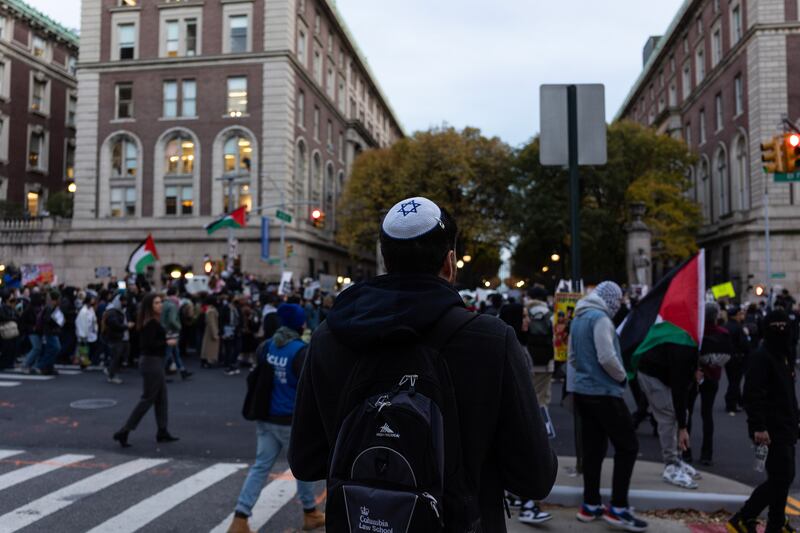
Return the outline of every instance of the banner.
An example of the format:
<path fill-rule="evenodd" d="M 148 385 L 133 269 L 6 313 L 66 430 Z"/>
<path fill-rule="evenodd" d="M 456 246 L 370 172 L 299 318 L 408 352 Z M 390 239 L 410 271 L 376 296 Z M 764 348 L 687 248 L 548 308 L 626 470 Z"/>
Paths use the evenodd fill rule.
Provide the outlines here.
<path fill-rule="evenodd" d="M 336 276 L 327 274 L 320 274 L 319 278 L 320 290 L 326 293 L 334 293 L 336 284 Z"/>
<path fill-rule="evenodd" d="M 282 274 L 280 284 L 278 290 L 278 295 L 284 295 L 288 294 L 292 292 L 292 281 L 293 273 L 290 271 L 283 271 Z"/>
<path fill-rule="evenodd" d="M 710 287 L 715 300 L 725 297 L 735 298 L 736 294 L 732 282 L 728 282 Z"/>
<path fill-rule="evenodd" d="M 578 301 L 582 298 L 582 294 L 565 292 L 561 293 L 556 293 L 554 299 L 554 360 L 560 362 L 566 362 L 568 354 L 568 347 L 569 325 L 574 316 L 574 311 Z"/>
<path fill-rule="evenodd" d="M 29 265 L 21 265 L 21 281 L 23 286 L 41 284 L 52 284 L 55 278 L 54 274 L 53 265 L 49 263 Z"/>

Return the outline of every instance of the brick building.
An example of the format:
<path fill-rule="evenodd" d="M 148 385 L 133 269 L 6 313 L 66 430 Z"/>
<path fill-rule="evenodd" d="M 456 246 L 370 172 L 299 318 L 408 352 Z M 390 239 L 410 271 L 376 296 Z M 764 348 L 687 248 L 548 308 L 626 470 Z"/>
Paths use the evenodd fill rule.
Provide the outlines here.
<path fill-rule="evenodd" d="M 270 258 L 281 258 L 276 213 L 279 205 L 294 218 L 285 228 L 286 243 L 294 250 L 286 264 L 296 278 L 325 273 L 356 278 L 375 273 L 375 255 L 353 259 L 333 240 L 337 222 L 336 205 L 355 157 L 361 150 L 388 145 L 404 134 L 388 102 L 331 0 L 191 0 L 154 2 L 138 0 L 82 0 L 75 205 L 71 227 L 23 247 L 26 262 L 50 261 L 61 278 L 75 284 L 90 282 L 96 266 L 109 266 L 119 276 L 132 249 L 152 232 L 161 258 L 160 267 L 187 266 L 199 272 L 205 255 L 218 260 L 229 252 L 224 230 L 208 237 L 202 227 L 228 210 L 245 204 L 251 211 L 247 228 L 235 231 L 243 270 L 274 279 L 280 278 L 280 266 L 261 260 L 261 215 L 270 216 Z M 309 216 L 314 207 L 325 212 L 325 227 L 314 227 Z"/>
<path fill-rule="evenodd" d="M 732 280 L 744 300 L 753 298 L 747 287 L 767 282 L 764 225 L 765 189 L 768 193 L 773 283 L 795 292 L 800 291 L 800 187 L 796 184 L 777 184 L 768 180 L 762 169 L 760 143 L 781 132 L 779 124 L 784 116 L 800 126 L 800 2 L 796 0 L 685 0 L 664 35 L 645 47 L 644 68 L 617 114 L 617 118 L 631 119 L 685 141 L 700 158 L 691 173 L 692 195 L 701 206 L 704 222 L 697 241 L 707 250 L 706 269 L 709 284 Z"/>
<path fill-rule="evenodd" d="M 0 0 L 0 201 L 5 201 L 10 211 L 22 211 L 33 217 L 43 215 L 48 194 L 65 190 L 74 173 L 75 155 L 75 115 L 77 99 L 75 71 L 78 49 L 77 35 L 19 0 Z"/>

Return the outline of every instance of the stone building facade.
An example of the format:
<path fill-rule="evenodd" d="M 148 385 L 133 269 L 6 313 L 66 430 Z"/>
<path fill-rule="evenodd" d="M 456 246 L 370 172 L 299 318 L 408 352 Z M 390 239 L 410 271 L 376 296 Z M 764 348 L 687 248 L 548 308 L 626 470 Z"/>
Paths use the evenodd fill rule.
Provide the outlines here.
<path fill-rule="evenodd" d="M 293 216 L 285 228 L 285 241 L 292 250 L 285 263 L 297 278 L 325 273 L 356 278 L 375 273 L 374 255 L 353 259 L 333 240 L 337 224 L 337 205 L 355 156 L 364 149 L 387 146 L 403 135 L 403 130 L 332 0 L 193 0 L 152 2 L 139 0 L 82 0 L 75 207 L 69 231 L 53 230 L 35 255 L 49 256 L 63 279 L 77 283 L 90 282 L 95 266 L 109 266 L 119 274 L 133 248 L 151 232 L 161 257 L 160 268 L 178 265 L 199 271 L 205 255 L 220 260 L 229 250 L 225 231 L 207 236 L 202 226 L 240 205 L 250 210 L 248 227 L 235 231 L 242 270 L 277 280 L 282 267 L 261 260 L 261 215 L 270 217 L 270 258 L 281 258 L 287 249 L 280 249 L 277 208 Z M 310 214 L 316 207 L 325 213 L 324 228 L 313 225 Z"/>
<path fill-rule="evenodd" d="M 78 39 L 77 35 L 19 0 L 0 0 L 0 201 L 7 202 L 9 209 L 34 217 L 43 215 L 48 195 L 60 191 L 65 191 L 74 177 L 75 155 L 75 128 L 77 93 L 75 71 L 78 52 Z"/>
<path fill-rule="evenodd" d="M 771 234 L 772 284 L 800 292 L 800 185 L 774 183 L 762 170 L 760 143 L 781 132 L 779 125 L 784 116 L 800 126 L 800 2 L 796 0 L 686 0 L 653 50 L 645 58 L 644 68 L 617 114 L 617 118 L 634 120 L 685 141 L 698 156 L 698 162 L 691 173 L 693 198 L 701 205 L 704 222 L 697 241 L 705 250 L 708 283 L 732 281 L 743 300 L 754 299 L 748 289 L 758 284 L 768 284 L 764 227 L 765 197 L 768 201 Z"/>

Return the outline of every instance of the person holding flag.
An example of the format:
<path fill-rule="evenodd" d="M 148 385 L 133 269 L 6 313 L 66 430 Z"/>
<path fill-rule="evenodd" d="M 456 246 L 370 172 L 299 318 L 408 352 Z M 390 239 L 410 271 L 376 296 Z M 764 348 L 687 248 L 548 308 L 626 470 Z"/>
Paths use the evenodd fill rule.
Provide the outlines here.
<path fill-rule="evenodd" d="M 152 235 L 148 234 L 147 238 L 131 253 L 127 267 L 127 271 L 133 274 L 144 274 L 148 265 L 156 262 L 159 258 Z"/>

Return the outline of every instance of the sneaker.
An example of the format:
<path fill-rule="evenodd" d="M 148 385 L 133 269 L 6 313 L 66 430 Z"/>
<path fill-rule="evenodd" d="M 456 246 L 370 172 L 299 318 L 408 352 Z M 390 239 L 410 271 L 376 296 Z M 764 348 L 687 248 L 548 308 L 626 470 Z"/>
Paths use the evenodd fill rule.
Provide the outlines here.
<path fill-rule="evenodd" d="M 702 479 L 702 475 L 692 466 L 682 461 L 679 464 L 682 471 L 688 475 L 691 479 L 697 480 Z"/>
<path fill-rule="evenodd" d="M 740 513 L 737 513 L 731 517 L 726 524 L 726 531 L 729 533 L 757 533 L 757 519 L 745 520 L 743 519 Z"/>
<path fill-rule="evenodd" d="M 540 524 L 548 521 L 552 519 L 552 515 L 549 513 L 541 511 L 538 505 L 532 501 L 528 501 L 521 510 L 518 519 L 521 523 L 528 524 Z"/>
<path fill-rule="evenodd" d="M 230 368 L 225 371 L 226 376 L 227 375 L 230 376 L 240 374 L 240 370 L 236 368 Z"/>
<path fill-rule="evenodd" d="M 678 465 L 671 464 L 666 466 L 662 475 L 662 479 L 666 482 L 686 489 L 697 489 L 698 487 L 697 483 Z"/>
<path fill-rule="evenodd" d="M 121 379 L 121 378 L 115 376 L 113 377 L 108 377 L 107 380 L 108 383 L 117 384 L 121 384 L 123 383 Z"/>
<path fill-rule="evenodd" d="M 506 496 L 505 496 L 508 507 L 513 508 L 521 508 L 524 502 L 518 497 L 510 493 L 506 493 Z"/>
<path fill-rule="evenodd" d="M 605 506 L 602 505 L 598 506 L 593 506 L 591 507 L 584 503 L 581 507 L 576 515 L 577 520 L 586 523 L 591 522 L 603 516 L 606 510 Z"/>
<path fill-rule="evenodd" d="M 646 530 L 648 526 L 647 522 L 640 519 L 635 516 L 630 508 L 615 508 L 611 505 L 602 516 L 603 520 L 608 524 L 617 528 L 632 532 L 642 532 Z"/>
<path fill-rule="evenodd" d="M 303 527 L 301 528 L 305 531 L 308 531 L 324 527 L 325 525 L 325 513 L 322 512 L 316 509 L 309 512 L 303 511 Z"/>

